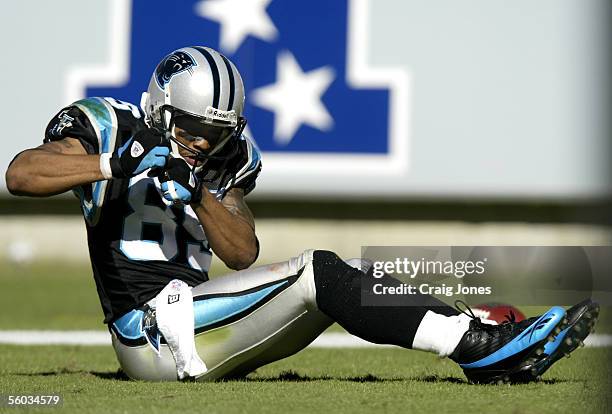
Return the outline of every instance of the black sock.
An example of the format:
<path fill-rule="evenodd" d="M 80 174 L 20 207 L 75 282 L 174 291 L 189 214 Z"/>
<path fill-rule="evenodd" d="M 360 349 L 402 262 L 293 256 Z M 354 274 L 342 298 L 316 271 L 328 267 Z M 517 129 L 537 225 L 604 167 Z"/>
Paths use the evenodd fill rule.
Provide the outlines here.
<path fill-rule="evenodd" d="M 375 279 L 348 265 L 334 253 L 317 249 L 313 256 L 313 264 L 316 289 L 316 299 L 319 309 L 339 324 L 350 333 L 373 343 L 398 345 L 407 348 L 411 348 L 419 324 L 428 310 L 448 316 L 459 314 L 455 309 L 431 296 L 423 295 L 394 295 L 392 306 L 362 306 L 362 297 L 372 296 L 372 286 L 376 283 L 386 287 L 401 286 L 402 282 L 387 275 Z"/>

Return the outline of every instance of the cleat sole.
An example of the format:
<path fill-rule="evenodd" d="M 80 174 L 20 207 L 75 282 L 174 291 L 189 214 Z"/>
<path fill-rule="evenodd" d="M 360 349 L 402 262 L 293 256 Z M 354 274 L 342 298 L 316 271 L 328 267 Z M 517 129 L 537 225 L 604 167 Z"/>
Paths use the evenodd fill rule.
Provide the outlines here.
<path fill-rule="evenodd" d="M 594 330 L 599 314 L 599 305 L 593 302 L 589 302 L 585 305 L 589 307 L 574 321 L 574 325 L 567 328 L 566 337 L 562 340 L 557 348 L 549 355 L 545 355 L 534 366 L 537 372 L 537 376 L 540 376 L 557 361 L 564 357 L 570 358 L 572 352 L 578 348 L 584 346 L 584 339 Z"/>

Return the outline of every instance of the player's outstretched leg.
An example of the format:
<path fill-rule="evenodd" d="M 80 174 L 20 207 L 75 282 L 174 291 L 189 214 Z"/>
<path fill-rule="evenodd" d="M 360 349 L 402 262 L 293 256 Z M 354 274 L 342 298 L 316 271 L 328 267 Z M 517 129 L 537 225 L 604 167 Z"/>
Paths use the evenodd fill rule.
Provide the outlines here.
<path fill-rule="evenodd" d="M 566 311 L 559 307 L 553 307 L 543 315 L 519 322 L 512 320 L 500 325 L 491 324 L 476 317 L 469 309 L 459 312 L 432 297 L 419 297 L 417 303 L 414 295 L 404 295 L 397 306 L 362 306 L 363 295 L 371 292 L 373 278 L 347 265 L 333 253 L 325 251 L 315 251 L 313 258 L 318 308 L 349 332 L 371 342 L 397 345 L 403 347 L 428 351 L 449 357 L 459 364 L 472 382 L 487 383 L 503 381 L 514 382 L 527 382 L 537 379 L 548 367 L 562 356 L 574 350 L 579 342 L 584 339 L 593 326 L 597 313 L 597 306 L 591 302 L 584 302 Z M 390 287 L 398 286 L 401 282 L 386 275 L 374 281 Z"/>

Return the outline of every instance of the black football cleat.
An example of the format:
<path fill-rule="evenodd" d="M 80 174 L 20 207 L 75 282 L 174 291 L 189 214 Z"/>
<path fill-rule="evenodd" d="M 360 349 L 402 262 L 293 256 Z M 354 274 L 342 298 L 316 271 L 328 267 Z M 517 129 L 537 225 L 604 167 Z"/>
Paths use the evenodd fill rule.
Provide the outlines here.
<path fill-rule="evenodd" d="M 519 381 L 540 376 L 557 361 L 565 356 L 569 356 L 575 349 L 584 344 L 584 340 L 593 330 L 599 314 L 599 305 L 591 300 L 587 299 L 570 308 L 566 312 L 566 317 L 564 321 L 560 326 L 560 332 L 553 341 L 547 343 L 542 351 L 538 353 L 525 363 L 522 369 L 513 376 L 512 380 Z"/>
<path fill-rule="evenodd" d="M 470 308 L 462 302 L 458 301 L 456 305 L 459 310 L 472 318 L 468 330 L 463 336 L 455 350 L 449 357 L 460 365 L 470 382 L 477 383 L 528 382 L 536 379 L 538 375 L 531 375 L 531 365 L 527 371 L 526 366 L 533 363 L 535 357 L 542 354 L 547 343 L 555 340 L 557 334 L 561 332 L 560 325 L 565 321 L 566 311 L 560 307 L 553 307 L 543 315 L 518 322 L 509 317 L 507 322 L 497 325 L 486 324 L 474 315 Z M 463 303 L 468 312 L 461 310 L 457 305 Z M 518 375 L 526 372 L 530 375 Z"/>

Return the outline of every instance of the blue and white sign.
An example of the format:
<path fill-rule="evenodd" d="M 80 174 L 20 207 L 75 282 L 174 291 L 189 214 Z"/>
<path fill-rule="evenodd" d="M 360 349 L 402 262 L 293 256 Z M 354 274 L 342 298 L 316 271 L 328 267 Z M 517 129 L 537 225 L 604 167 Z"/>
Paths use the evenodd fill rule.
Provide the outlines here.
<path fill-rule="evenodd" d="M 0 155 L 0 170 L 5 171 L 16 152 L 40 145 L 45 125 L 62 107 L 87 95 L 109 95 L 138 104 L 156 64 L 169 52 L 185 45 L 206 45 L 220 50 L 237 64 L 246 82 L 248 133 L 262 148 L 264 167 L 252 197 L 297 198 L 386 199 L 571 200 L 608 197 L 610 193 L 610 107 L 609 103 L 610 41 L 607 19 L 610 1 L 535 1 L 307 0 L 55 0 L 51 2 L 5 2 L 0 36 L 12 41 L 4 43 L 5 56 L 21 56 L 29 50 L 33 65 L 0 65 L 0 76 L 6 79 L 0 109 L 19 130 L 4 141 L 5 149 Z M 0 174 L 0 196 L 7 195 L 4 174 Z"/>
<path fill-rule="evenodd" d="M 182 46 L 203 45 L 218 49 L 236 64 L 242 75 L 246 90 L 245 115 L 249 123 L 246 134 L 254 138 L 264 154 L 262 181 L 286 182 L 291 187 L 293 178 L 332 176 L 341 182 L 343 177 L 352 181 L 361 177 L 386 176 L 404 173 L 407 169 L 409 134 L 409 77 L 406 70 L 368 67 L 366 60 L 368 52 L 368 0 L 319 0 L 303 1 L 281 0 L 196 0 L 169 3 L 161 0 L 113 0 L 113 22 L 117 30 L 113 32 L 111 64 L 107 67 L 79 68 L 69 75 L 70 100 L 85 96 L 110 96 L 137 104 L 156 65 L 164 55 Z"/>

